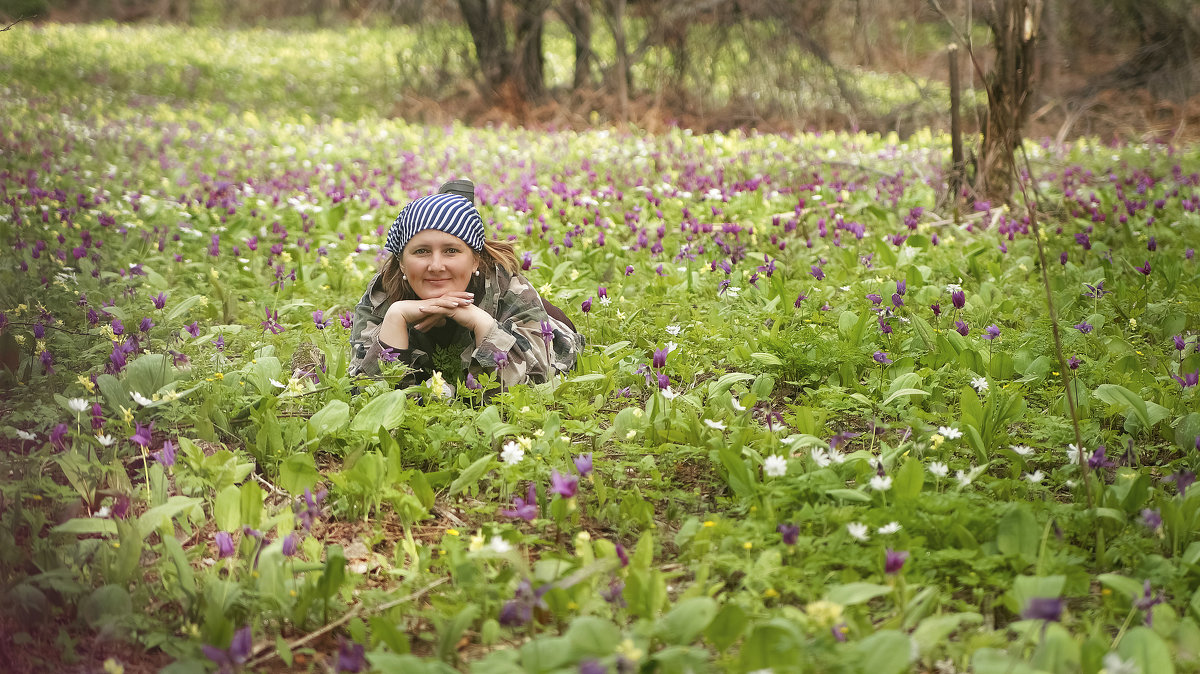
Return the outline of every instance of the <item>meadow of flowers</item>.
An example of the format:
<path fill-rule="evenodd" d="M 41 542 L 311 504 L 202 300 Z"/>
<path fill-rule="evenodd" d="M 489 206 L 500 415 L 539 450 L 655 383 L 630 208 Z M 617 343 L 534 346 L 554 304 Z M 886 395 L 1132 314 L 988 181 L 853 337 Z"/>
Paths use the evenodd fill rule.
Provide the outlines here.
<path fill-rule="evenodd" d="M 110 666 L 152 660 L 172 671 L 753 672 L 1174 672 L 1200 668 L 1200 488 L 1192 489 L 1200 451 L 1200 268 L 1200 154 L 1195 147 L 1095 142 L 1027 143 L 1026 190 L 1038 207 L 1048 286 L 1025 208 L 970 201 L 956 215 L 944 192 L 947 139 L 929 132 L 906 139 L 831 132 L 793 135 L 546 131 L 421 126 L 330 103 L 288 106 L 288 92 L 231 79 L 213 104 L 181 90 L 131 93 L 141 50 L 165 58 L 171 44 L 133 40 L 89 54 L 88 77 L 6 78 L 0 102 L 0 273 L 0 643 L 20 667 L 49 666 L 39 641 L 72 644 L 94 639 L 131 644 Z M 436 381 L 397 391 L 398 363 L 378 382 L 347 377 L 349 314 L 378 263 L 384 232 L 403 204 L 456 176 L 474 179 L 490 234 L 516 241 L 526 275 L 573 319 L 589 342 L 576 370 L 558 382 L 500 390 L 490 381 Z M 257 48 L 279 47 L 278 77 L 314 78 L 303 45 L 330 50 L 328 35 L 258 35 Z M 22 45 L 84 39 L 61 27 L 27 41 L 0 39 L 0 70 L 13 74 L 32 58 Z"/>

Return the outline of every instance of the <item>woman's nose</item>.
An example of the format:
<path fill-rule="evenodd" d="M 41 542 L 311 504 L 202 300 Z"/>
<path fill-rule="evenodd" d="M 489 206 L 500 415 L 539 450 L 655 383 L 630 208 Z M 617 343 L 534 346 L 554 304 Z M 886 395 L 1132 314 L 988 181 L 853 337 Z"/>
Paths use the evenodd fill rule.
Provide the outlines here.
<path fill-rule="evenodd" d="M 429 265 L 431 269 L 438 270 L 444 268 L 444 262 L 442 256 L 439 254 L 435 253 L 431 256 Z"/>

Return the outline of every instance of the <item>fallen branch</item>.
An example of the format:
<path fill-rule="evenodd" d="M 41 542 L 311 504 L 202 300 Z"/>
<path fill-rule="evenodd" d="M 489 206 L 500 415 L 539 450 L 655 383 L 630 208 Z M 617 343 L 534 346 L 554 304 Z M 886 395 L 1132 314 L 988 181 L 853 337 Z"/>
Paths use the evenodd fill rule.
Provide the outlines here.
<path fill-rule="evenodd" d="M 8 31 L 18 24 L 24 21 L 33 18 L 37 15 L 32 16 L 24 16 L 11 23 L 0 30 L 0 32 L 4 32 Z"/>

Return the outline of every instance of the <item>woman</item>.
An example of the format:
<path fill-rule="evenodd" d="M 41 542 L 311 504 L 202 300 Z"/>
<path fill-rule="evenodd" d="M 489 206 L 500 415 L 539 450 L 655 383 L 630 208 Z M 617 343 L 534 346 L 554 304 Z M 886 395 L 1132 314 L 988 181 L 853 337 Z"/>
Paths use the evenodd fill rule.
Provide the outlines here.
<path fill-rule="evenodd" d="M 504 384 L 539 383 L 573 367 L 584 340 L 558 308 L 542 300 L 530 282 L 518 273 L 519 266 L 511 243 L 486 240 L 482 221 L 472 201 L 464 196 L 463 182 L 473 197 L 473 186 L 463 180 L 445 184 L 440 193 L 412 201 L 402 210 L 388 232 L 385 249 L 389 252 L 356 308 L 351 334 L 351 375 L 379 375 L 379 360 L 399 360 L 411 368 L 400 386 L 422 382 L 438 370 L 449 381 L 460 380 L 468 374 L 497 373 Z"/>

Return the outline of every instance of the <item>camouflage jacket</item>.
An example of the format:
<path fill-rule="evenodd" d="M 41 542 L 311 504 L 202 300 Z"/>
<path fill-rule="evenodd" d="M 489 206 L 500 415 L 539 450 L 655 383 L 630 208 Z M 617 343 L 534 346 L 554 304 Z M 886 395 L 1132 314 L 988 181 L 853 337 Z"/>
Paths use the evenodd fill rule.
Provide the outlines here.
<path fill-rule="evenodd" d="M 572 370 L 585 339 L 569 326 L 548 315 L 537 292 L 527 279 L 497 266 L 484 277 L 484 291 L 475 303 L 495 318 L 496 325 L 478 348 L 470 331 L 450 321 L 441 328 L 423 332 L 409 328 L 409 349 L 392 350 L 397 359 L 414 369 L 399 383 L 403 387 L 423 381 L 440 370 L 449 382 L 459 379 L 469 372 L 474 375 L 496 372 L 495 353 L 506 352 L 508 360 L 500 372 L 505 385 L 545 382 L 556 373 Z M 379 376 L 382 347 L 378 335 L 384 317 L 391 304 L 377 274 L 371 281 L 356 308 L 350 339 L 351 358 L 349 370 L 350 375 Z M 549 349 L 542 334 L 542 321 L 549 321 L 554 334 Z"/>

